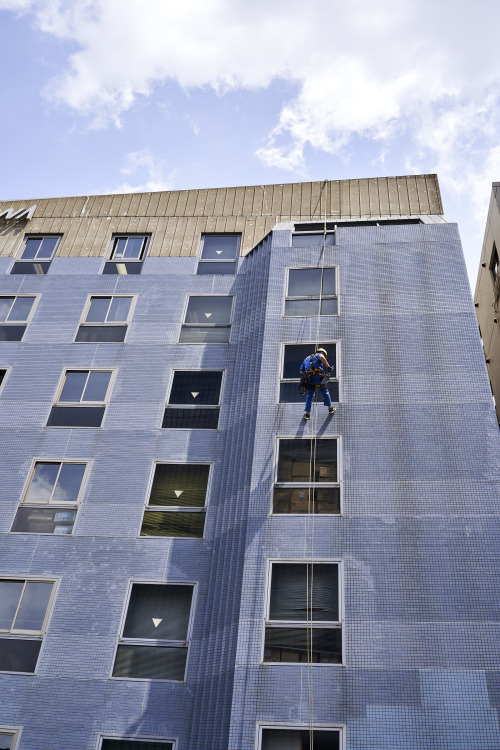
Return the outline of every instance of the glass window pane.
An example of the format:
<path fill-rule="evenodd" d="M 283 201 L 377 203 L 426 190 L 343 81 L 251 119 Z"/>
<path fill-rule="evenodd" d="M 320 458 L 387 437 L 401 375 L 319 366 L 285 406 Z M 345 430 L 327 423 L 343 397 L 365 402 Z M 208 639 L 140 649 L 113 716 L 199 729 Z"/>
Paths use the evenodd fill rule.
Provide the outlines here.
<path fill-rule="evenodd" d="M 25 325 L 0 325 L 0 341 L 21 341 L 23 337 L 26 327 Z"/>
<path fill-rule="evenodd" d="M 63 463 L 61 469 L 52 499 L 53 502 L 69 503 L 73 502 L 76 503 L 87 464 Z"/>
<path fill-rule="evenodd" d="M 172 387 L 168 404 L 211 405 L 217 405 L 219 402 L 220 391 L 222 378 L 222 372 L 204 371 L 176 371 L 174 374 Z"/>
<path fill-rule="evenodd" d="M 110 308 L 107 318 L 107 322 L 125 322 L 127 321 L 132 299 L 131 297 L 113 297 Z"/>
<path fill-rule="evenodd" d="M 86 318 L 86 322 L 99 322 L 103 323 L 106 319 L 107 313 L 110 305 L 111 297 L 95 297 L 91 299 L 90 306 Z"/>
<path fill-rule="evenodd" d="M 290 514 L 297 513 L 340 514 L 340 490 L 338 487 L 316 488 L 305 487 L 301 488 L 280 488 L 276 487 L 274 490 L 273 503 L 273 513 L 283 513 Z"/>
<path fill-rule="evenodd" d="M 323 296 L 332 295 L 336 295 L 336 286 L 335 282 L 336 270 L 335 268 L 323 268 L 323 285 L 322 294 Z"/>
<path fill-rule="evenodd" d="M 8 317 L 9 321 L 23 322 L 27 320 L 31 311 L 35 298 L 33 297 L 17 297 Z"/>
<path fill-rule="evenodd" d="M 14 301 L 16 297 L 0 297 L 0 322 L 6 321 Z"/>
<path fill-rule="evenodd" d="M 75 342 L 113 343 L 123 343 L 127 330 L 126 325 L 106 325 L 102 326 L 98 325 L 86 325 L 79 326 Z"/>
<path fill-rule="evenodd" d="M 336 298 L 332 298 L 328 299 L 322 299 L 321 304 L 321 315 L 336 315 L 338 312 L 338 302 Z"/>
<path fill-rule="evenodd" d="M 272 569 L 269 620 L 283 620 L 303 622 L 310 621 L 338 621 L 339 617 L 338 604 L 338 564 L 318 564 L 312 565 L 305 563 L 274 563 Z M 310 607 L 308 611 L 308 595 Z"/>
<path fill-rule="evenodd" d="M 66 373 L 64 385 L 58 401 L 65 402 L 79 402 L 81 399 L 88 375 L 88 371 L 71 371 Z"/>
<path fill-rule="evenodd" d="M 268 628 L 265 633 L 265 646 L 264 661 L 269 662 L 287 662 L 292 663 L 301 662 L 308 662 L 308 651 L 312 650 L 312 663 L 334 663 L 338 664 L 342 662 L 342 638 L 341 629 L 321 629 L 315 628 L 311 629 L 289 628 Z"/>
<path fill-rule="evenodd" d="M 146 638 L 158 640 L 169 640 L 186 641 L 187 635 L 193 590 L 193 586 L 173 585 L 133 584 L 123 635 L 124 638 Z"/>
<path fill-rule="evenodd" d="M 296 382 L 291 382 L 281 383 L 280 388 L 280 403 L 295 403 L 304 402 L 305 397 L 302 393 L 302 388 L 299 389 L 299 381 L 298 378 Z M 331 397 L 332 402 L 339 402 L 339 384 L 335 381 L 330 381 L 327 386 Z M 313 402 L 323 403 L 322 397 L 317 395 L 313 397 Z"/>
<path fill-rule="evenodd" d="M 279 441 L 278 472 L 277 482 L 337 482 L 337 441 L 318 438 L 315 442 L 315 473 L 312 472 L 312 461 L 314 445 L 313 440 L 293 439 L 283 439 Z"/>
<path fill-rule="evenodd" d="M 289 730 L 282 728 L 271 728 L 262 730 L 262 750 L 314 750 L 339 750 L 339 732 L 335 731 L 330 731 L 314 730 L 312 734 L 312 743 L 309 729 L 295 730 Z"/>
<path fill-rule="evenodd" d="M 34 259 L 40 246 L 42 242 L 42 238 L 28 238 L 24 249 L 22 255 L 22 259 Z"/>
<path fill-rule="evenodd" d="M 13 746 L 12 742 L 13 744 L 14 737 L 13 735 L 4 733 L 0 733 L 0 750 L 10 750 Z"/>
<path fill-rule="evenodd" d="M 218 429 L 219 409 L 208 409 L 204 408 L 192 409 L 173 408 L 169 407 L 165 411 L 162 428 L 193 429 Z"/>
<path fill-rule="evenodd" d="M 141 536 L 189 537 L 195 538 L 202 538 L 203 534 L 205 518 L 205 513 L 193 513 L 147 511 L 145 512 L 141 531 Z"/>
<path fill-rule="evenodd" d="M 2 580 L 0 583 L 0 630 L 11 630 L 14 618 L 19 602 L 25 581 L 20 581 Z"/>
<path fill-rule="evenodd" d="M 179 342 L 182 343 L 228 343 L 230 338 L 230 327 L 217 327 L 211 328 L 207 327 L 199 328 L 182 326 Z"/>
<path fill-rule="evenodd" d="M 118 648 L 113 672 L 113 676 L 150 679 L 183 681 L 184 677 L 187 654 L 187 648 L 177 647 L 135 646 L 121 645 Z"/>
<path fill-rule="evenodd" d="M 124 254 L 127 242 L 127 237 L 123 238 L 118 238 L 115 240 L 113 252 L 111 257 L 118 258 L 123 258 L 123 254 Z"/>
<path fill-rule="evenodd" d="M 296 234 L 292 235 L 292 247 L 323 247 L 324 239 L 324 233 L 318 234 L 313 233 L 309 234 Z M 326 246 L 331 246 L 335 244 L 335 233 L 327 233 L 325 243 Z"/>
<path fill-rule="evenodd" d="M 284 349 L 283 378 L 295 378 L 300 379 L 299 370 L 305 358 L 315 352 L 315 343 L 309 343 L 307 344 L 291 345 L 286 345 Z M 332 346 L 328 347 L 329 354 Z"/>
<path fill-rule="evenodd" d="M 134 740 L 112 739 L 104 739 L 102 743 L 101 750 L 172 750 L 173 746 L 170 742 L 145 742 Z M 324 749 L 329 750 L 329 748 Z"/>
<path fill-rule="evenodd" d="M 315 269 L 290 269 L 289 273 L 288 292 L 287 296 L 291 297 L 312 296 L 319 296 L 321 288 L 321 268 Z"/>
<path fill-rule="evenodd" d="M 77 407 L 55 406 L 52 409 L 46 426 L 63 427 L 100 427 L 101 425 L 105 410 L 105 406 L 98 406 L 92 407 L 88 406 L 82 407 Z"/>
<path fill-rule="evenodd" d="M 230 323 L 232 305 L 233 301 L 233 297 L 227 296 L 199 296 L 195 297 L 190 297 L 187 309 L 185 323 L 194 324 L 219 325 L 226 325 Z"/>
<path fill-rule="evenodd" d="M 222 235 L 205 235 L 203 238 L 203 246 L 201 258 L 205 259 L 218 259 L 223 260 L 236 258 L 239 245 L 239 236 L 235 235 Z"/>
<path fill-rule="evenodd" d="M 157 464 L 148 505 L 169 506 L 204 507 L 210 467 L 206 465 L 185 464 Z"/>
<path fill-rule="evenodd" d="M 111 374 L 108 370 L 107 372 L 91 371 L 82 399 L 82 401 L 92 401 L 101 402 L 105 400 Z"/>
<path fill-rule="evenodd" d="M 319 307 L 319 299 L 313 299 L 311 300 L 285 300 L 285 308 L 284 315 L 289 317 L 312 316 L 317 316 Z"/>
<path fill-rule="evenodd" d="M 237 265 L 235 262 L 199 262 L 197 269 L 197 275 L 204 275 L 215 274 L 224 275 L 232 275 L 236 273 Z"/>
<path fill-rule="evenodd" d="M 55 463 L 50 463 L 36 462 L 34 474 L 24 502 L 45 503 L 50 502 L 59 470 L 61 465 L 59 462 Z"/>
<path fill-rule="evenodd" d="M 71 534 L 76 516 L 76 511 L 68 509 L 58 509 L 46 507 L 34 507 L 21 505 L 18 510 L 12 528 L 12 532 L 25 533 L 45 533 L 65 535 L 66 534 Z"/>
<path fill-rule="evenodd" d="M 36 255 L 36 259 L 41 260 L 50 260 L 52 257 L 58 243 L 59 238 L 55 237 L 44 237 L 38 250 Z"/>
<path fill-rule="evenodd" d="M 143 247 L 145 243 L 145 239 L 142 235 L 141 237 L 129 237 L 127 240 L 126 246 L 123 257 L 126 259 L 140 259 L 142 254 Z"/>
<path fill-rule="evenodd" d="M 142 263 L 137 261 L 130 261 L 126 262 L 106 262 L 103 270 L 103 274 L 116 274 L 121 275 L 140 274 L 142 270 Z"/>
<path fill-rule="evenodd" d="M 41 645 L 41 640 L 11 639 L 0 638 L 0 671 L 5 671 L 34 673 Z"/>
<path fill-rule="evenodd" d="M 40 631 L 42 627 L 53 586 L 52 582 L 28 581 L 22 596 L 21 603 L 14 624 L 14 629 L 19 630 Z"/>
<path fill-rule="evenodd" d="M 50 262 L 43 262 L 39 261 L 35 262 L 28 262 L 23 260 L 14 264 L 10 272 L 12 274 L 25 274 L 40 275 L 47 274 L 50 267 Z"/>

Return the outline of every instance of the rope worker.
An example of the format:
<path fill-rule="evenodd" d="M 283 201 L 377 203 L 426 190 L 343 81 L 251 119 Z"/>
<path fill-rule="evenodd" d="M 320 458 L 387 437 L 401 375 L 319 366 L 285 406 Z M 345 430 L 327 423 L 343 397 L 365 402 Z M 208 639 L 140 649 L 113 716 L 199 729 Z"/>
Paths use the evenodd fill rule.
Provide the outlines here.
<path fill-rule="evenodd" d="M 330 414 L 334 413 L 336 409 L 332 406 L 331 397 L 327 385 L 332 369 L 327 360 L 327 351 L 322 348 L 317 348 L 314 354 L 309 355 L 303 362 L 300 369 L 300 373 L 301 377 L 300 386 L 306 396 L 304 419 L 309 420 L 313 398 L 315 393 L 319 391 L 322 395 L 325 406 L 327 406 Z"/>

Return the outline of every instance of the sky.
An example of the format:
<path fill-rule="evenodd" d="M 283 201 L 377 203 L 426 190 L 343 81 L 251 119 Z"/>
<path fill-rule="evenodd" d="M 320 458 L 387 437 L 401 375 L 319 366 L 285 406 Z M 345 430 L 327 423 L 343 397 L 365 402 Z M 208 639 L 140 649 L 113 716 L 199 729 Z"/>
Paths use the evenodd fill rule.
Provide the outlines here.
<path fill-rule="evenodd" d="M 475 286 L 492 181 L 500 181 L 500 65 L 498 61 L 499 0 L 277 0 L 31 0 L 0 0 L 1 142 L 0 200 L 141 191 L 181 189 L 427 173 L 438 173 L 446 218 L 459 223 L 471 285 Z"/>

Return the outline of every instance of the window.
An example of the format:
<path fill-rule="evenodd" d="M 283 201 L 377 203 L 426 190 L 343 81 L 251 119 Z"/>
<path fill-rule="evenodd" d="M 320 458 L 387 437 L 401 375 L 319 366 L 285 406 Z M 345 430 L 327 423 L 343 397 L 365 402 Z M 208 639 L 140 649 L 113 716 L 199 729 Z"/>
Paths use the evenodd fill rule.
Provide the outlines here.
<path fill-rule="evenodd" d="M 168 403 L 165 410 L 162 428 L 195 429 L 217 429 L 220 409 L 219 405 L 222 379 L 222 371 L 175 371 Z"/>
<path fill-rule="evenodd" d="M 173 742 L 152 740 L 113 739 L 103 739 L 101 747 L 101 750 L 173 750 Z"/>
<path fill-rule="evenodd" d="M 145 512 L 140 536 L 192 537 L 202 539 L 206 513 L 205 509 L 210 466 L 202 464 L 156 464 L 155 471 L 147 508 Z"/>
<path fill-rule="evenodd" d="M 326 238 L 323 231 L 318 231 L 316 232 L 308 232 L 294 233 L 292 236 L 292 247 L 323 247 L 323 242 L 327 246 L 333 246 L 335 243 L 335 236 L 334 232 L 327 232 Z"/>
<path fill-rule="evenodd" d="M 0 370 L 0 391 L 5 379 L 7 374 L 7 370 L 3 368 L 1 369 Z"/>
<path fill-rule="evenodd" d="M 60 235 L 36 235 L 26 237 L 20 257 L 14 264 L 11 270 L 11 274 L 46 274 L 61 238 Z"/>
<path fill-rule="evenodd" d="M 193 591 L 193 585 L 171 585 L 136 583 L 132 587 L 128 610 L 122 635 L 117 651 L 113 672 L 113 677 L 183 681 L 184 677 L 188 648 L 188 639 Z"/>
<path fill-rule="evenodd" d="M 303 316 L 334 315 L 338 314 L 338 303 L 336 289 L 336 269 L 332 268 L 316 268 L 289 269 L 287 296 L 285 303 L 285 316 Z M 320 307 L 320 296 L 321 298 L 321 310 Z"/>
<path fill-rule="evenodd" d="M 21 672 L 34 673 L 42 641 L 42 636 L 53 591 L 54 585 L 53 581 L 18 579 L 0 579 L 0 671 Z"/>
<path fill-rule="evenodd" d="M 104 274 L 118 274 L 122 275 L 133 274 L 140 274 L 142 269 L 142 263 L 145 256 L 149 239 L 149 235 L 117 235 L 112 238 L 110 254 L 110 260 L 105 263 L 103 271 Z"/>
<path fill-rule="evenodd" d="M 37 461 L 32 472 L 28 488 L 23 497 L 22 503 L 17 512 L 11 532 L 33 533 L 72 534 L 76 513 L 75 507 L 80 495 L 87 466 L 85 463 L 46 461 Z"/>
<path fill-rule="evenodd" d="M 75 342 L 123 342 L 125 338 L 133 297 L 129 296 L 117 296 L 107 297 L 96 296 L 91 297 L 87 308 L 84 321 L 79 327 Z"/>
<path fill-rule="evenodd" d="M 241 235 L 237 234 L 206 234 L 202 236 L 202 244 L 201 255 L 197 269 L 197 274 L 234 274 L 236 271 Z"/>
<path fill-rule="evenodd" d="M 292 728 L 288 726 L 279 727 L 262 728 L 260 750 L 314 750 L 341 750 L 341 734 L 339 729 L 313 729 L 311 742 L 311 731 L 309 727 L 296 728 Z"/>
<path fill-rule="evenodd" d="M 299 370 L 305 358 L 313 353 L 315 349 L 315 343 L 309 343 L 305 344 L 286 344 L 284 347 L 281 382 L 280 387 L 280 403 L 297 403 L 305 401 L 300 387 L 299 389 L 300 379 Z M 321 346 L 326 348 L 328 352 L 327 359 L 332 368 L 328 389 L 333 402 L 339 402 L 339 390 L 337 361 L 337 348 L 335 343 L 322 343 Z"/>
<path fill-rule="evenodd" d="M 498 276 L 499 268 L 499 257 L 495 242 L 493 245 L 490 263 L 490 268 L 492 275 L 493 279 L 493 283 L 496 284 Z"/>
<path fill-rule="evenodd" d="M 4 730 L 0 730 L 0 750 L 14 750 L 16 742 L 17 732 L 13 732 Z"/>
<path fill-rule="evenodd" d="M 340 493 L 338 463 L 338 440 L 331 438 L 317 438 L 316 440 L 300 439 L 280 439 L 278 443 L 278 455 L 276 479 L 273 497 L 273 514 L 340 514 Z"/>
<path fill-rule="evenodd" d="M 342 650 L 340 564 L 327 562 L 280 562 L 271 563 L 271 581 L 265 632 L 264 661 L 298 663 L 309 662 L 321 664 L 340 664 L 342 660 Z"/>
<path fill-rule="evenodd" d="M 179 343 L 229 343 L 233 296 L 191 296 L 189 299 L 184 324 L 182 325 Z"/>
<path fill-rule="evenodd" d="M 0 341 L 21 341 L 27 326 L 28 320 L 31 314 L 36 297 L 34 296 L 0 296 Z"/>
<path fill-rule="evenodd" d="M 67 427 L 100 427 L 105 411 L 105 404 L 109 389 L 112 372 L 96 370 L 68 370 L 65 374 L 63 385 L 59 395 L 57 404 L 53 406 L 46 426 Z"/>

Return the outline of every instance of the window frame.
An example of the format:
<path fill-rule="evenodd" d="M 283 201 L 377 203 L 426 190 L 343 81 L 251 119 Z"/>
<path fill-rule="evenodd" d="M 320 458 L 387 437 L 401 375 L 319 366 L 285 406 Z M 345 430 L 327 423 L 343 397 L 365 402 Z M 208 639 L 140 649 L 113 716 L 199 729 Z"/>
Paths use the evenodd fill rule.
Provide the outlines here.
<path fill-rule="evenodd" d="M 73 342 L 78 344 L 121 343 L 125 343 L 129 330 L 129 325 L 132 319 L 135 309 L 138 294 L 103 294 L 99 293 L 97 294 L 89 294 L 85 303 L 82 314 L 74 335 Z M 126 322 L 86 322 L 86 318 L 89 312 L 91 305 L 93 299 L 100 299 L 110 298 L 111 300 L 115 298 L 124 298 L 131 299 L 131 303 L 129 309 Z M 125 336 L 123 342 L 98 342 L 76 341 L 80 328 L 106 328 L 112 326 L 122 326 L 125 330 Z"/>
<path fill-rule="evenodd" d="M 98 744 L 96 750 L 102 750 L 103 741 L 106 740 L 124 741 L 135 742 L 168 743 L 172 745 L 172 750 L 177 750 L 178 746 L 178 737 L 173 738 L 159 737 L 149 735 L 133 736 L 127 736 L 108 733 L 98 735 Z M 121 680 L 125 678 L 117 678 Z"/>
<path fill-rule="evenodd" d="M 323 238 L 325 234 L 324 230 L 309 230 L 301 229 L 297 231 L 294 229 L 290 234 L 290 248 L 294 250 L 300 249 L 300 246 L 293 246 L 293 236 L 306 236 L 317 235 L 322 238 L 316 247 L 323 246 Z M 327 227 L 326 235 L 333 235 L 335 241 L 332 245 L 325 244 L 325 247 L 336 247 L 336 228 L 332 229 Z"/>
<path fill-rule="evenodd" d="M 117 368 L 92 368 L 90 369 L 78 367 L 65 367 L 56 390 L 56 395 L 51 408 L 55 406 L 68 406 L 85 408 L 87 406 L 107 406 L 109 402 L 114 383 Z M 110 377 L 104 401 L 65 401 L 63 402 L 59 401 L 66 379 L 67 372 L 86 372 L 89 374 L 92 372 L 110 372 Z"/>
<path fill-rule="evenodd" d="M 218 372 L 222 373 L 218 403 L 211 405 L 204 405 L 198 406 L 194 404 L 168 404 L 170 397 L 176 372 L 185 372 L 186 370 L 178 368 L 172 368 L 170 373 L 166 399 L 161 416 L 160 425 L 160 429 L 177 430 L 193 430 L 214 432 L 219 430 L 219 425 L 221 408 L 223 401 L 223 395 L 225 384 L 227 368 L 194 368 L 189 370 L 190 373 L 199 372 Z M 168 408 L 175 409 L 179 408 L 196 410 L 201 409 L 219 410 L 219 418 L 217 428 L 197 427 L 162 427 L 162 425 L 165 413 Z"/>
<path fill-rule="evenodd" d="M 163 538 L 168 539 L 177 539 L 181 538 L 187 541 L 191 539 L 199 541 L 205 539 L 206 527 L 206 517 L 208 510 L 210 492 L 211 492 L 214 470 L 214 461 L 188 461 L 184 462 L 165 460 L 153 461 L 148 482 L 144 508 L 140 526 L 137 538 L 144 539 L 150 538 L 155 539 Z M 150 506 L 149 501 L 153 485 L 157 465 L 186 466 L 197 466 L 201 465 L 210 467 L 209 468 L 205 500 L 203 507 L 169 506 Z M 142 536 L 141 531 L 144 520 L 144 515 L 146 511 L 176 513 L 182 512 L 195 513 L 205 513 L 205 523 L 202 537 L 191 537 L 163 536 L 159 537 L 153 536 Z"/>
<path fill-rule="evenodd" d="M 242 237 L 242 233 L 234 232 L 202 232 L 200 238 L 199 249 L 197 257 L 197 264 L 195 274 L 198 275 L 198 268 L 199 264 L 210 263 L 227 263 L 234 262 L 235 265 L 234 274 L 220 274 L 223 275 L 232 276 L 236 274 L 238 269 L 238 263 L 240 256 Z M 204 241 L 207 236 L 211 237 L 228 236 L 234 236 L 238 238 L 238 241 L 235 256 L 233 260 L 223 259 L 205 259 L 202 257 L 204 245 Z M 199 274 L 202 275 L 213 275 L 211 274 Z"/>
<path fill-rule="evenodd" d="M 23 236 L 20 247 L 14 259 L 15 262 L 32 262 L 30 263 L 39 262 L 46 262 L 51 263 L 60 247 L 63 237 L 63 233 L 55 232 L 53 233 L 49 232 L 45 233 L 39 232 L 41 233 L 28 233 Z M 36 260 L 38 259 L 23 259 L 22 255 L 29 239 L 44 239 L 46 238 L 54 238 L 58 240 L 54 248 L 54 250 L 50 259 Z"/>
<path fill-rule="evenodd" d="M 10 750 L 16 750 L 21 736 L 23 727 L 21 726 L 0 726 L 0 736 L 3 735 L 11 736 L 14 739 Z"/>
<path fill-rule="evenodd" d="M 14 301 L 12 304 L 13 307 L 15 300 L 22 297 L 28 297 L 34 299 L 31 309 L 27 318 L 25 321 L 0 321 L 0 326 L 9 325 L 9 326 L 20 325 L 24 325 L 27 327 L 31 321 L 38 303 L 38 301 L 41 295 L 36 293 L 32 294 L 28 293 L 12 294 L 5 294 L 1 293 L 0 296 L 0 300 L 7 298 L 14 297 Z"/>
<path fill-rule="evenodd" d="M 339 518 L 343 516 L 343 502 L 342 443 L 341 436 L 337 434 L 331 435 L 323 435 L 318 439 L 335 440 L 337 444 L 337 482 L 298 482 L 294 483 L 290 482 L 278 482 L 279 444 L 280 440 L 302 440 L 311 441 L 311 436 L 303 434 L 300 438 L 295 435 L 275 435 L 274 458 L 274 467 L 272 475 L 273 479 L 270 492 L 271 501 L 269 515 L 274 517 L 285 518 L 302 518 L 312 516 L 316 520 L 320 518 Z M 319 486 L 319 488 L 338 487 L 340 499 L 340 512 L 335 514 L 331 513 L 311 513 L 307 512 L 301 513 L 273 513 L 274 493 L 275 487 L 282 488 L 298 489 L 303 487 L 307 489 L 313 489 Z"/>
<path fill-rule="evenodd" d="M 284 723 L 280 721 L 275 722 L 271 721 L 258 721 L 256 724 L 256 729 L 255 746 L 256 750 L 262 750 L 262 737 L 264 729 L 279 729 L 293 731 L 310 731 L 310 724 L 300 723 L 301 722 Z M 322 731 L 330 731 L 339 733 L 339 750 L 346 750 L 346 724 L 330 723 L 326 724 L 314 722 L 313 730 Z"/>
<path fill-rule="evenodd" d="M 319 558 L 312 560 L 305 558 L 273 558 L 266 559 L 263 623 L 262 628 L 260 665 L 264 666 L 289 667 L 294 666 L 305 667 L 337 668 L 346 666 L 345 651 L 346 646 L 345 631 L 345 618 L 344 605 L 345 601 L 344 580 L 345 580 L 343 559 L 339 557 L 329 558 Z M 269 620 L 272 579 L 272 569 L 274 564 L 301 564 L 306 565 L 310 564 L 317 565 L 324 564 L 337 565 L 338 571 L 338 599 L 339 621 L 317 621 L 311 622 L 305 621 Z M 340 663 L 302 662 L 265 662 L 265 635 L 267 627 L 286 628 L 299 630 L 304 628 L 341 630 L 342 656 Z"/>
<path fill-rule="evenodd" d="M 7 380 L 10 373 L 12 369 L 12 365 L 6 366 L 1 366 L 0 364 L 0 372 L 4 372 L 5 373 L 0 383 L 0 396 L 1 396 Z"/>
<path fill-rule="evenodd" d="M 340 314 L 339 274 L 339 264 L 333 264 L 321 266 L 286 266 L 284 296 L 282 308 L 282 318 L 290 318 L 294 319 L 305 318 L 337 318 Z M 322 315 L 321 313 L 313 315 L 304 316 L 294 315 L 285 315 L 286 303 L 289 300 L 295 301 L 304 300 L 319 300 L 320 296 L 289 296 L 288 294 L 290 271 L 293 270 L 322 270 L 335 269 L 335 295 L 321 295 L 321 301 L 328 299 L 337 299 L 337 313 Z"/>
<path fill-rule="evenodd" d="M 277 387 L 277 404 L 295 405 L 301 402 L 280 401 L 280 396 L 281 384 L 286 383 L 300 383 L 300 375 L 295 378 L 283 378 L 285 351 L 287 346 L 307 346 L 310 342 L 306 341 L 287 341 L 281 342 L 280 353 L 280 358 L 281 364 L 279 373 L 280 375 Z M 322 341 L 319 346 L 323 346 L 328 350 L 331 346 L 335 346 L 335 368 L 336 376 L 329 381 L 338 383 L 339 396 L 338 400 L 332 403 L 342 403 L 341 392 L 341 382 L 340 373 L 341 361 L 340 340 Z M 316 346 L 315 342 L 311 342 L 311 353 Z"/>
<path fill-rule="evenodd" d="M 489 269 L 490 271 L 494 288 L 496 287 L 500 274 L 500 255 L 495 241 L 494 240 L 492 247 L 490 255 Z M 495 274 L 495 267 L 497 271 Z"/>
<path fill-rule="evenodd" d="M 119 263 L 120 262 L 127 262 L 142 263 L 147 256 L 147 253 L 152 236 L 150 232 L 124 232 L 122 233 L 116 232 L 112 234 L 105 259 L 106 262 L 110 261 Z M 143 238 L 143 243 L 140 258 L 116 259 L 114 256 L 114 252 L 117 241 L 125 238 L 128 240 L 130 238 Z"/>
<path fill-rule="evenodd" d="M 189 661 L 191 649 L 198 589 L 199 582 L 190 580 L 184 581 L 171 581 L 167 580 L 161 581 L 135 578 L 129 579 L 117 636 L 111 666 L 110 679 L 125 681 L 130 680 L 140 682 L 153 682 L 181 684 L 186 684 L 189 665 Z M 158 639 L 123 638 L 123 633 L 128 613 L 133 588 L 134 584 L 141 584 L 163 586 L 191 586 L 193 590 L 191 604 L 189 620 L 186 635 L 186 641 L 169 641 Z M 119 645 L 182 647 L 187 647 L 186 661 L 184 672 L 184 677 L 182 681 L 165 678 L 161 679 L 138 677 L 128 677 L 114 676 L 113 672 Z"/>
<path fill-rule="evenodd" d="M 45 578 L 41 576 L 25 576 L 1 575 L 0 581 L 24 581 L 25 586 L 27 582 L 37 582 L 52 583 L 52 591 L 47 605 L 41 631 L 0 631 L 0 638 L 3 640 L 34 640 L 41 643 L 41 645 L 33 672 L 24 672 L 4 670 L 0 670 L 0 674 L 11 674 L 32 675 L 37 674 L 37 670 L 39 663 L 44 641 L 44 637 L 49 627 L 55 604 L 61 579 L 57 576 L 53 577 Z"/>
<path fill-rule="evenodd" d="M 236 294 L 187 294 L 184 303 L 183 313 L 177 339 L 177 345 L 202 346 L 210 345 L 211 346 L 215 345 L 224 346 L 231 344 L 232 328 L 234 320 Z M 232 299 L 231 306 L 230 319 L 229 324 L 220 325 L 207 323 L 186 324 L 185 321 L 190 298 L 195 298 L 199 297 L 223 297 Z M 192 328 L 229 328 L 229 337 L 227 342 L 181 342 L 180 340 L 183 327 Z"/>

